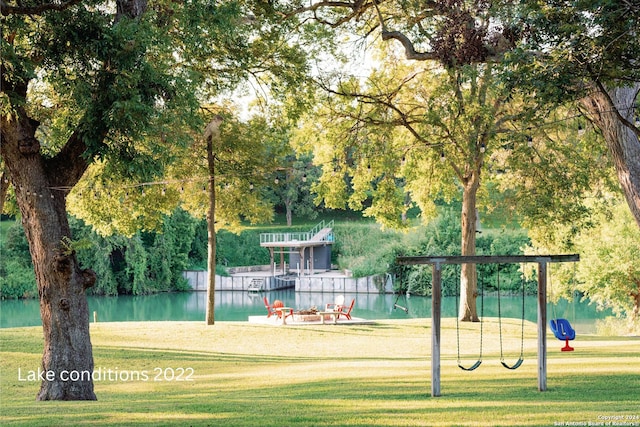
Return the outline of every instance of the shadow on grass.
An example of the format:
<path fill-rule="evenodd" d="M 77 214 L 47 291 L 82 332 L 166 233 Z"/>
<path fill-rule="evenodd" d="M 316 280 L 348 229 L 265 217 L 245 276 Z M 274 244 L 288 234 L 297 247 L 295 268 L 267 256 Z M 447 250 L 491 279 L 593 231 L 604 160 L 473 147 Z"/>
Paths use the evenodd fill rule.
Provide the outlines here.
<path fill-rule="evenodd" d="M 597 414 L 624 413 L 634 408 L 636 392 L 640 384 L 637 376 L 623 375 L 559 375 L 547 392 L 540 392 L 528 381 L 511 382 L 504 378 L 484 378 L 470 377 L 468 381 L 454 381 L 443 384 L 443 396 L 435 398 L 430 397 L 429 378 L 425 371 L 380 377 L 368 371 L 357 378 L 331 377 L 327 379 L 289 383 L 273 376 L 273 384 L 253 385 L 250 378 L 230 383 L 213 378 L 188 384 L 150 384 L 145 390 L 119 385 L 101 387 L 99 402 L 39 402 L 37 414 L 31 403 L 14 406 L 8 425 L 121 425 L 144 426 L 156 425 L 227 426 L 404 426 L 421 425 L 552 425 L 555 420 L 596 420 Z"/>
<path fill-rule="evenodd" d="M 418 357 L 358 356 L 357 352 L 353 355 L 346 356 L 338 351 L 335 356 L 296 356 L 260 354 L 250 354 L 198 351 L 187 351 L 160 349 L 127 347 L 125 352 L 120 348 L 113 348 L 97 345 L 94 349 L 94 358 L 99 359 L 117 359 L 132 362 L 136 360 L 141 361 L 153 360 L 158 361 L 165 359 L 173 361 L 196 362 L 219 361 L 239 364 L 244 363 L 252 365 L 263 363 L 268 364 L 280 363 L 285 364 L 296 364 L 314 362 L 348 362 L 383 361 L 391 363 L 398 362 L 423 361 L 428 362 L 426 357 Z"/>

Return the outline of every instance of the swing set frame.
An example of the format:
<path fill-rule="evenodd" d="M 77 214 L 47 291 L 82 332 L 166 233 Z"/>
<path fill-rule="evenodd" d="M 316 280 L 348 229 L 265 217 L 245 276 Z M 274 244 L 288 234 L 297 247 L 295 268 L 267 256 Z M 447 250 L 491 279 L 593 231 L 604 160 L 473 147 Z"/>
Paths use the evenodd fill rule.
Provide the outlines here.
<path fill-rule="evenodd" d="M 538 389 L 541 393 L 547 389 L 547 280 L 548 263 L 577 262 L 581 260 L 579 254 L 571 254 L 569 255 L 529 255 L 507 256 L 419 256 L 397 257 L 396 262 L 401 265 L 432 265 L 432 312 L 431 367 L 431 397 L 437 397 L 441 395 L 440 381 L 441 325 L 441 294 L 442 266 L 446 264 L 489 264 L 538 263 L 537 290 L 537 327 L 538 349 Z"/>

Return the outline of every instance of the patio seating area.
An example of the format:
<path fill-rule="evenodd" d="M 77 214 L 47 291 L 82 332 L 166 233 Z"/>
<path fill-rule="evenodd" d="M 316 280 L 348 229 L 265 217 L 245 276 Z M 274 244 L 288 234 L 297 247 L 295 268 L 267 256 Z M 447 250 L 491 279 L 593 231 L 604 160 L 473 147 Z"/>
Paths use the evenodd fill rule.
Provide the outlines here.
<path fill-rule="evenodd" d="M 355 303 L 355 299 L 351 300 L 350 304 L 344 305 L 344 295 L 338 295 L 335 302 L 326 304 L 323 310 L 319 310 L 315 307 L 297 311 L 289 307 L 285 307 L 281 300 L 275 300 L 271 305 L 266 296 L 263 298 L 266 311 L 266 316 L 249 316 L 249 322 L 254 323 L 278 325 L 301 325 L 324 324 L 328 321 L 333 324 L 360 324 L 375 323 L 372 321 L 351 316 L 351 312 Z"/>

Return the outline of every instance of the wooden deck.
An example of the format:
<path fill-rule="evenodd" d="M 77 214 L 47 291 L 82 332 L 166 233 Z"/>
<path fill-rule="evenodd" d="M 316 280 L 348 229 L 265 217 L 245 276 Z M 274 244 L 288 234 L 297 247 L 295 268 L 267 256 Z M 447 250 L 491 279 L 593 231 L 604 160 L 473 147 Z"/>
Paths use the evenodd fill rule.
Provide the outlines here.
<path fill-rule="evenodd" d="M 288 317 L 284 326 L 302 326 L 321 325 L 325 324 L 332 325 L 352 325 L 373 324 L 377 323 L 373 320 L 370 320 L 354 317 L 350 320 L 346 319 L 343 317 L 334 323 L 333 319 L 324 323 L 321 315 L 296 315 L 295 313 L 293 317 Z M 249 323 L 278 326 L 282 326 L 282 320 L 274 317 L 267 318 L 265 314 L 264 316 L 249 316 L 248 321 Z"/>

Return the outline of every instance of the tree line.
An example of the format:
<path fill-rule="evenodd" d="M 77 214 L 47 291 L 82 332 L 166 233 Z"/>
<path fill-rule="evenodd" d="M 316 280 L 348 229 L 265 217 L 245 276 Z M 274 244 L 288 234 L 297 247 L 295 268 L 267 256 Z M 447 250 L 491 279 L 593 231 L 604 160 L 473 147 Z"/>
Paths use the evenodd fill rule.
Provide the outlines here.
<path fill-rule="evenodd" d="M 193 217 L 184 210 L 178 209 L 163 218 L 161 227 L 155 231 L 138 231 L 130 236 L 118 234 L 103 237 L 80 219 L 70 216 L 70 223 L 76 240 L 69 243 L 76 252 L 82 266 L 96 271 L 101 279 L 88 293 L 101 296 L 134 295 L 186 291 L 190 289 L 182 273 L 188 269 L 207 270 L 207 232 L 206 221 Z M 430 295 L 430 270 L 417 269 L 401 271 L 394 267 L 394 259 L 401 255 L 417 255 L 425 253 L 452 254 L 459 253 L 459 241 L 460 227 L 455 214 L 456 206 L 442 206 L 440 215 L 426 227 L 416 226 L 411 239 L 402 231 L 384 231 L 374 222 L 363 219 L 336 222 L 334 231 L 336 238 L 332 253 L 332 263 L 339 269 L 350 270 L 354 277 L 392 273 L 396 275 L 395 292 L 411 292 L 415 295 Z M 13 225 L 8 228 L 2 247 L 3 256 L 0 261 L 0 298 L 34 298 L 38 297 L 26 236 L 20 224 L 11 220 Z M 261 232 L 292 231 L 291 227 L 256 227 L 237 233 L 221 230 L 217 237 L 217 274 L 228 275 L 225 267 L 269 264 L 269 253 L 259 245 Z M 512 230 L 494 230 L 477 239 L 480 253 L 520 254 L 530 242 L 524 229 Z M 502 268 L 504 290 L 512 291 L 520 285 L 522 272 L 517 268 Z M 488 290 L 495 290 L 495 273 L 487 270 L 482 275 Z M 340 217 L 350 213 L 353 218 L 359 218 L 358 212 L 326 211 L 324 215 L 330 217 Z M 447 285 L 444 293 L 454 295 L 458 288 Z M 528 282 L 526 292 L 536 292 Z M 303 225 L 293 228 L 307 231 Z"/>

